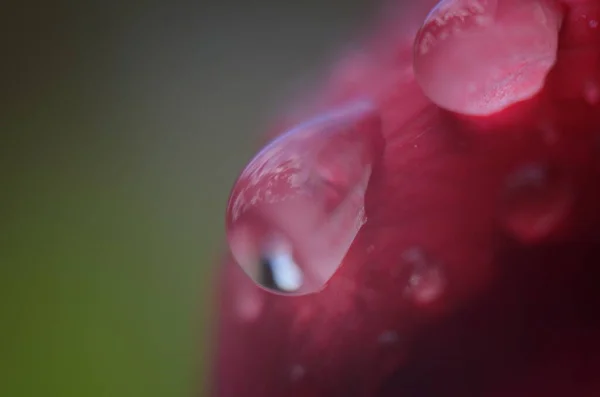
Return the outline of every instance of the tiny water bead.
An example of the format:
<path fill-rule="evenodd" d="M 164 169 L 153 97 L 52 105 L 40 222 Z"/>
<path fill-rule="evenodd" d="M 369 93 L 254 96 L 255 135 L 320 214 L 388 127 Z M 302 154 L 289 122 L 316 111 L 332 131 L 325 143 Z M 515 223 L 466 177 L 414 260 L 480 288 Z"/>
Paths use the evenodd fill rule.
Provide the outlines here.
<path fill-rule="evenodd" d="M 233 304 L 237 319 L 244 323 L 257 321 L 260 317 L 263 311 L 264 305 L 264 298 L 262 295 L 262 291 L 253 283 L 249 280 L 243 272 L 236 268 L 230 269 L 232 280 L 238 285 L 235 292 L 233 295 Z"/>
<path fill-rule="evenodd" d="M 586 101 L 592 106 L 598 104 L 600 101 L 600 87 L 597 82 L 593 81 L 589 81 L 584 84 L 584 91 L 583 96 Z"/>
<path fill-rule="evenodd" d="M 516 103 L 532 97 L 542 89 L 547 74 L 555 63 L 558 46 L 558 35 L 563 18 L 562 11 L 554 0 L 442 0 L 428 15 L 414 42 L 414 67 L 416 79 L 427 97 L 442 108 L 462 114 L 475 115 L 490 115 Z"/>
<path fill-rule="evenodd" d="M 402 258 L 409 267 L 409 274 L 408 283 L 405 290 L 406 296 L 413 300 L 418 305 L 426 305 L 434 301 L 439 298 L 445 288 L 446 281 L 443 276 L 440 263 L 432 256 L 419 247 L 413 247 L 403 253 Z"/>
<path fill-rule="evenodd" d="M 553 168 L 542 164 L 528 164 L 511 173 L 506 181 L 505 189 L 503 193 L 501 207 L 501 218 L 505 228 L 521 241 L 525 243 L 533 243 L 541 240 L 557 229 L 559 225 L 566 217 L 570 209 L 573 200 L 572 191 L 565 175 Z"/>
<path fill-rule="evenodd" d="M 387 330 L 378 335 L 377 342 L 383 345 L 389 345 L 394 344 L 398 342 L 400 338 L 398 332 L 391 330 Z"/>
<path fill-rule="evenodd" d="M 297 364 L 296 364 L 291 367 L 290 374 L 290 379 L 292 382 L 296 382 L 301 381 L 305 374 L 306 374 L 306 370 L 303 365 Z"/>
<path fill-rule="evenodd" d="M 250 278 L 262 288 L 275 293 L 287 295 L 299 295 L 317 292 L 322 289 L 339 267 L 358 232 L 365 222 L 364 199 L 373 168 L 381 157 L 383 149 L 380 118 L 372 103 L 365 101 L 359 101 L 325 114 L 293 128 L 272 141 L 253 158 L 238 178 L 231 192 L 226 215 L 226 230 L 230 249 L 236 261 Z"/>

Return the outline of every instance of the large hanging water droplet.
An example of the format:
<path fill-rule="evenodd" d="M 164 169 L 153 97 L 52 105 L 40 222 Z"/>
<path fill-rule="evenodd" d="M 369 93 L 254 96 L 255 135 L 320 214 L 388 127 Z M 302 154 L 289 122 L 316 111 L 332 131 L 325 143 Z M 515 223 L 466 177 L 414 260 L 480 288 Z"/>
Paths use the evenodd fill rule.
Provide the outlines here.
<path fill-rule="evenodd" d="M 320 291 L 339 267 L 359 230 L 365 222 L 364 199 L 371 173 L 383 150 L 380 121 L 373 105 L 368 102 L 358 102 L 324 115 L 294 128 L 271 142 L 248 164 L 234 185 L 227 210 L 227 236 L 233 256 L 246 273 L 260 286 L 275 293 L 297 295 Z"/>
<path fill-rule="evenodd" d="M 442 268 L 440 262 L 420 248 L 416 247 L 408 250 L 403 253 L 402 258 L 409 267 L 409 273 L 408 284 L 405 290 L 406 295 L 419 305 L 426 305 L 438 299 L 445 288 L 446 281 L 442 272 Z"/>
<path fill-rule="evenodd" d="M 532 243 L 541 240 L 557 229 L 569 212 L 572 202 L 572 191 L 566 177 L 558 171 L 546 166 L 538 164 L 530 164 L 519 169 L 508 177 L 501 205 L 501 217 L 505 228 L 521 241 L 525 243 Z"/>

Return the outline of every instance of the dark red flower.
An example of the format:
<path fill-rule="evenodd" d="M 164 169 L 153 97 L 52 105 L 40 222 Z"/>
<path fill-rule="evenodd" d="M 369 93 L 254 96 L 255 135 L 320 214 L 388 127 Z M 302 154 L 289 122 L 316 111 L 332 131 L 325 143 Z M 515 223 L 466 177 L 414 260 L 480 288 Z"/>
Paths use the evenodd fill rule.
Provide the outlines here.
<path fill-rule="evenodd" d="M 421 1 L 386 12 L 379 29 L 358 51 L 342 59 L 309 115 L 286 121 L 277 136 L 248 166 L 234 187 L 226 218 L 231 251 L 222 270 L 213 396 L 225 397 L 397 396 L 401 397 L 490 396 L 600 396 L 600 166 L 600 0 L 445 0 L 430 12 L 433 1 Z"/>

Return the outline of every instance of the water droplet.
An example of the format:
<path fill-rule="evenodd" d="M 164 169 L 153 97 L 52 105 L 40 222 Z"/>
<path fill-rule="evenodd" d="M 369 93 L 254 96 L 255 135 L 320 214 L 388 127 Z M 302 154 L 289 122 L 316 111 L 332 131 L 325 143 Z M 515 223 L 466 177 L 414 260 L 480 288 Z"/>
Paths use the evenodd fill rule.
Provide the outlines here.
<path fill-rule="evenodd" d="M 270 143 L 247 165 L 234 185 L 228 205 L 226 228 L 230 249 L 238 264 L 261 287 L 275 293 L 301 295 L 320 291 L 338 269 L 358 232 L 365 222 L 364 199 L 372 170 L 380 159 L 383 150 L 380 117 L 370 102 L 359 102 L 336 110 L 293 128 Z"/>
<path fill-rule="evenodd" d="M 238 313 L 241 319 L 245 321 L 252 321 L 257 319 L 260 314 L 262 307 L 262 303 L 258 300 L 253 297 L 252 298 L 240 300 L 238 302 Z"/>
<path fill-rule="evenodd" d="M 426 96 L 440 107 L 457 113 L 473 115 L 489 115 L 502 110 L 516 103 L 532 97 L 543 89 L 546 76 L 555 63 L 558 44 L 558 34 L 562 19 L 562 10 L 551 0 L 514 1 L 502 3 L 496 0 L 441 0 L 430 12 L 416 36 L 414 43 L 414 68 L 416 80 Z"/>
<path fill-rule="evenodd" d="M 297 382 L 301 380 L 304 376 L 306 372 L 305 368 L 301 365 L 297 364 L 293 365 L 290 371 L 290 380 L 293 382 Z"/>
<path fill-rule="evenodd" d="M 405 292 L 412 300 L 421 305 L 425 305 L 430 303 L 439 298 L 445 287 L 445 280 L 443 276 L 441 267 L 439 262 L 429 255 L 421 248 L 415 247 L 404 252 L 402 256 L 404 261 L 410 266 L 410 272 L 407 286 Z"/>
<path fill-rule="evenodd" d="M 392 330 L 387 330 L 383 332 L 378 336 L 378 342 L 381 344 L 385 344 L 387 345 L 397 343 L 399 340 L 399 336 L 397 332 Z"/>
<path fill-rule="evenodd" d="M 257 320 L 262 313 L 264 302 L 261 292 L 254 283 L 250 282 L 246 276 L 238 269 L 233 269 L 235 272 L 232 284 L 235 285 L 235 292 L 234 303 L 235 311 L 242 322 L 252 322 Z"/>
<path fill-rule="evenodd" d="M 572 202 L 572 193 L 566 178 L 557 171 L 546 166 L 535 164 L 531 164 L 521 168 L 509 176 L 503 197 L 501 212 L 502 219 L 505 227 L 523 242 L 530 243 L 538 241 L 544 238 L 558 227 L 561 221 L 566 217 Z"/>
<path fill-rule="evenodd" d="M 549 122 L 544 122 L 540 123 L 540 131 L 543 142 L 547 145 L 550 146 L 556 145 L 560 139 L 560 132 L 553 126 L 551 122 L 547 121 Z"/>
<path fill-rule="evenodd" d="M 585 99 L 590 105 L 594 105 L 598 103 L 600 100 L 600 88 L 596 82 L 592 81 L 588 81 L 584 86 L 584 90 L 583 94 Z"/>
<path fill-rule="evenodd" d="M 596 29 L 598 27 L 599 23 L 598 21 L 594 19 L 590 19 L 588 22 L 588 26 L 593 29 Z"/>

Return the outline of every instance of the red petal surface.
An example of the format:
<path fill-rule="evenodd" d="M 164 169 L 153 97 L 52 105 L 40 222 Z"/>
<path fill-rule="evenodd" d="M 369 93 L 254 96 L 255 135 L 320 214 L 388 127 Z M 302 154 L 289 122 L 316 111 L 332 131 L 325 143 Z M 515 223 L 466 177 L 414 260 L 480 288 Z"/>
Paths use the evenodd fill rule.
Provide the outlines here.
<path fill-rule="evenodd" d="M 555 61 L 534 93 L 484 115 L 448 105 L 422 86 L 413 72 L 413 43 L 434 2 L 421 0 L 390 13 L 361 52 L 341 60 L 309 118 L 358 98 L 375 100 L 382 124 L 386 147 L 380 164 L 373 172 L 365 198 L 366 220 L 339 270 L 320 293 L 296 297 L 277 296 L 258 288 L 229 257 L 225 258 L 221 278 L 219 316 L 212 395 L 221 397 L 364 396 L 380 397 L 511 396 L 600 396 L 600 293 L 597 288 L 600 267 L 600 1 L 543 2 L 552 16 L 561 16 Z M 444 52 L 439 53 L 425 79 L 444 80 Z M 514 92 L 539 84 L 537 72 L 509 83 Z M 512 27 L 524 21 L 509 17 L 519 2 L 495 0 Z"/>

